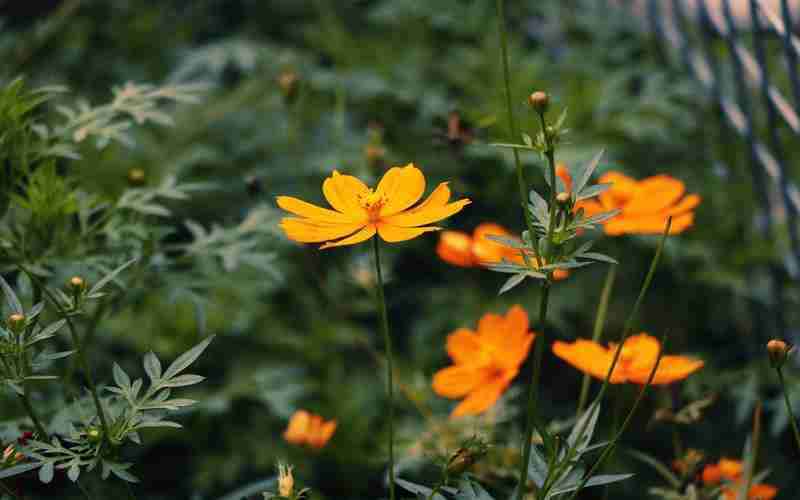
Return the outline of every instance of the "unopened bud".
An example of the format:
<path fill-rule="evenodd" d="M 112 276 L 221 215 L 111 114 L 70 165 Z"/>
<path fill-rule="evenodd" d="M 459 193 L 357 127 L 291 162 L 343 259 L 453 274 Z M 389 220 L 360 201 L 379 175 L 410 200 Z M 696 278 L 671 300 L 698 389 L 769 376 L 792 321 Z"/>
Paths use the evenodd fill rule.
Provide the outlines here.
<path fill-rule="evenodd" d="M 70 279 L 69 283 L 70 287 L 76 290 L 82 291 L 85 287 L 86 283 L 84 279 L 78 276 L 75 276 Z"/>
<path fill-rule="evenodd" d="M 541 114 L 545 113 L 548 109 L 549 105 L 549 98 L 548 94 L 542 91 L 534 91 L 528 98 L 528 102 L 531 107 L 536 111 Z"/>
<path fill-rule="evenodd" d="M 278 468 L 279 475 L 278 480 L 278 492 L 280 497 L 291 498 L 294 491 L 294 480 L 292 472 L 293 467 L 280 464 L 279 463 Z"/>
<path fill-rule="evenodd" d="M 298 74 L 293 71 L 283 71 L 278 77 L 277 82 L 286 99 L 291 101 L 296 96 L 297 86 L 299 79 Z"/>
<path fill-rule="evenodd" d="M 447 465 L 447 471 L 448 475 L 459 475 L 464 473 L 487 454 L 488 450 L 486 443 L 479 438 L 473 437 L 465 442 L 462 447 L 457 450 L 449 459 Z"/>
<path fill-rule="evenodd" d="M 102 440 L 102 432 L 97 428 L 91 427 L 93 428 L 88 429 L 86 433 L 87 438 L 91 442 L 98 442 Z"/>
<path fill-rule="evenodd" d="M 794 347 L 781 340 L 773 339 L 767 343 L 767 349 L 771 365 L 775 368 L 781 368 L 792 351 Z"/>
<path fill-rule="evenodd" d="M 556 201 L 561 204 L 567 204 L 570 200 L 570 194 L 567 192 L 561 192 L 556 195 Z"/>
<path fill-rule="evenodd" d="M 140 168 L 133 168 L 128 171 L 127 178 L 128 182 L 131 186 L 141 186 L 145 184 L 146 178 L 146 174 L 144 170 Z"/>
<path fill-rule="evenodd" d="M 7 322 L 9 329 L 16 333 L 20 332 L 25 326 L 26 319 L 24 315 L 19 313 L 13 313 L 8 317 Z"/>

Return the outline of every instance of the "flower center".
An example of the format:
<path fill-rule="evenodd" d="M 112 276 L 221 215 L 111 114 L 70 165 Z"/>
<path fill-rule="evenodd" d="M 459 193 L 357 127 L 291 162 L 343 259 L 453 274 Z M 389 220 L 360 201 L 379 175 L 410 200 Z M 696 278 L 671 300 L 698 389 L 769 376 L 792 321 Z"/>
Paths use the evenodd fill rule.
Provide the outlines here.
<path fill-rule="evenodd" d="M 359 196 L 359 204 L 367 211 L 370 222 L 375 222 L 378 220 L 381 208 L 385 205 L 386 201 L 384 195 L 373 191 L 371 188 L 368 192 Z"/>

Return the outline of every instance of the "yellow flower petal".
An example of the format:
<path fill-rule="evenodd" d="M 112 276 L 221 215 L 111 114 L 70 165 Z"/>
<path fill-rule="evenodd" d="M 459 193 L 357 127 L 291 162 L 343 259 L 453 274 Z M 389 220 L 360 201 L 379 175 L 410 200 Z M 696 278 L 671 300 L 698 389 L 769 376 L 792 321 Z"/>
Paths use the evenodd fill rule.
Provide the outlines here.
<path fill-rule="evenodd" d="M 678 201 L 685 191 L 684 183 L 677 179 L 664 175 L 658 175 L 641 180 L 637 183 L 634 192 L 634 196 L 622 207 L 623 215 L 638 215 L 655 214 L 670 207 Z"/>
<path fill-rule="evenodd" d="M 427 232 L 436 231 L 440 229 L 439 227 L 432 227 L 406 228 L 382 223 L 378 225 L 378 233 L 383 240 L 390 243 L 409 240 Z"/>
<path fill-rule="evenodd" d="M 331 223 L 348 223 L 359 222 L 359 220 L 351 215 L 348 215 L 314 205 L 293 197 L 287 196 L 278 196 L 276 200 L 279 207 L 295 215 L 308 218 L 317 221 Z"/>
<path fill-rule="evenodd" d="M 324 181 L 323 186 L 323 194 L 332 207 L 338 211 L 351 216 L 359 220 L 366 219 L 367 215 L 366 211 L 359 202 L 359 198 L 368 195 L 369 189 L 364 183 L 355 177 L 348 175 L 343 175 L 334 170 L 333 174 Z"/>
<path fill-rule="evenodd" d="M 419 208 L 387 217 L 381 219 L 386 223 L 402 227 L 411 227 L 420 226 L 436 222 L 451 216 L 463 209 L 463 207 L 471 203 L 470 199 L 464 199 L 442 206 L 436 206 L 432 205 L 427 207 Z"/>
<path fill-rule="evenodd" d="M 656 338 L 641 332 L 640 334 L 630 336 L 624 343 L 623 351 L 620 359 L 630 359 L 629 369 L 635 371 L 645 371 L 647 374 L 651 370 L 660 352 L 660 343 Z M 615 348 L 609 349 L 613 353 Z"/>
<path fill-rule="evenodd" d="M 483 413 L 494 405 L 500 397 L 508 384 L 504 379 L 496 379 L 486 383 L 470 393 L 451 413 L 452 418 L 468 415 L 477 415 Z"/>
<path fill-rule="evenodd" d="M 481 350 L 481 345 L 473 331 L 465 328 L 461 328 L 448 335 L 446 347 L 448 354 L 455 364 L 467 364 L 476 360 L 480 356 Z"/>
<path fill-rule="evenodd" d="M 476 367 L 468 365 L 455 365 L 440 370 L 434 375 L 433 379 L 432 388 L 437 395 L 448 398 L 460 398 L 474 390 L 477 386 L 483 382 L 483 371 Z"/>
<path fill-rule="evenodd" d="M 663 356 L 660 362 L 657 370 L 651 383 L 654 385 L 665 385 L 685 379 L 690 375 L 704 366 L 703 361 L 683 356 Z M 629 380 L 634 383 L 643 385 L 647 382 L 655 360 L 648 366 L 639 366 L 635 368 L 631 368 L 628 373 Z"/>
<path fill-rule="evenodd" d="M 316 222 L 307 219 L 291 218 L 283 218 L 280 224 L 288 238 L 294 241 L 304 243 L 315 243 L 343 238 L 355 232 L 365 225 L 361 223 L 335 224 L 328 223 Z"/>
<path fill-rule="evenodd" d="M 410 207 L 421 198 L 425 190 L 425 178 L 421 171 L 412 164 L 402 167 L 394 167 L 388 170 L 377 186 L 376 193 L 384 198 L 385 202 L 380 211 L 380 216 L 385 217 L 398 213 Z"/>
<path fill-rule="evenodd" d="M 374 225 L 370 224 L 359 231 L 346 238 L 333 242 L 326 243 L 319 248 L 322 249 L 326 249 L 328 248 L 356 244 L 364 241 L 375 235 L 376 229 Z"/>

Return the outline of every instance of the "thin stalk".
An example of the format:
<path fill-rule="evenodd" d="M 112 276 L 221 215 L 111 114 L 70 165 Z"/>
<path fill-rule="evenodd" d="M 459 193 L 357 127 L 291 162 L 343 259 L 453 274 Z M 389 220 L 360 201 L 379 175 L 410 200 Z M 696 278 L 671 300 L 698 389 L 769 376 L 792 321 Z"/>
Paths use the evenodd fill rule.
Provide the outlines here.
<path fill-rule="evenodd" d="M 17 500 L 20 500 L 20 496 L 13 490 L 4 483 L 6 482 L 0 481 L 0 489 L 1 489 L 8 495 L 13 498 Z"/>
<path fill-rule="evenodd" d="M 672 217 L 669 217 L 655 254 L 648 272 L 646 276 L 639 294 L 632 310 L 626 321 L 621 337 L 610 366 L 604 379 L 600 390 L 596 398 L 597 401 L 601 401 L 607 390 L 611 376 L 617 364 L 624 344 L 634 323 L 638 310 L 649 287 L 661 256 L 671 225 Z M 581 443 L 588 424 L 587 419 L 578 433 L 578 438 L 575 443 Z M 568 454 L 568 460 L 571 460 L 576 448 L 571 448 Z"/>
<path fill-rule="evenodd" d="M 754 411 L 753 427 L 749 461 L 745 475 L 745 484 L 743 489 L 739 490 L 736 500 L 748 500 L 749 496 L 748 492 L 750 491 L 752 485 L 753 477 L 757 464 L 758 452 L 760 444 L 761 421 L 762 407 L 761 402 L 757 402 Z"/>
<path fill-rule="evenodd" d="M 70 332 L 72 342 L 77 354 L 88 383 L 91 395 L 99 417 L 103 431 L 103 439 L 110 444 L 110 434 L 105 411 L 101 403 L 96 385 L 86 357 L 80 337 L 70 316 L 63 308 L 55 297 L 39 279 L 22 264 L 17 264 L 20 269 L 28 275 L 32 282 L 36 282 L 41 288 L 46 297 L 57 309 L 60 315 L 66 320 L 68 328 Z"/>
<path fill-rule="evenodd" d="M 22 394 L 18 394 L 19 397 L 25 409 L 32 421 L 36 429 L 40 436 L 40 438 L 46 441 L 49 439 L 49 435 L 42 424 L 31 403 L 27 391 Z"/>
<path fill-rule="evenodd" d="M 611 295 L 616 276 L 616 265 L 611 265 L 606 275 L 594 323 L 592 341 L 598 343 L 601 339 Z M 577 419 L 583 413 L 588 397 L 589 390 L 591 382 L 591 377 L 587 372 L 583 377 L 576 417 Z"/>
<path fill-rule="evenodd" d="M 393 389 L 393 357 L 387 310 L 384 291 L 384 285 L 380 261 L 379 240 L 376 235 L 373 239 L 373 244 L 377 282 L 377 308 L 380 314 L 386 353 L 388 410 L 388 420 L 389 434 L 388 438 L 389 458 L 389 484 L 390 500 L 395 500 L 394 455 L 394 412 Z"/>
<path fill-rule="evenodd" d="M 136 497 L 133 491 L 132 487 L 130 483 L 126 481 L 124 481 L 126 488 L 127 495 L 130 500 L 136 500 Z"/>
<path fill-rule="evenodd" d="M 498 21 L 502 59 L 504 81 L 507 111 L 509 126 L 512 137 L 512 143 L 517 140 L 519 136 L 518 129 L 512 103 L 510 84 L 510 77 L 507 34 L 505 23 L 505 17 L 504 0 L 497 0 Z M 531 213 L 528 207 L 527 185 L 525 181 L 523 169 L 519 154 L 516 148 L 512 148 L 519 186 L 521 204 L 525 220 L 530 237 L 533 243 L 532 248 L 535 259 L 538 267 L 543 266 L 535 240 L 535 232 Z"/>
<path fill-rule="evenodd" d="M 793 433 L 799 452 L 800 450 L 800 435 L 790 400 L 788 394 L 785 381 L 781 367 L 775 367 L 778 376 L 785 403 L 793 431 Z"/>
<path fill-rule="evenodd" d="M 539 319 L 539 334 L 540 338 L 535 341 L 534 363 L 533 368 L 532 379 L 529 386 L 527 402 L 527 415 L 523 446 L 523 452 L 519 475 L 519 483 L 516 492 L 516 500 L 522 500 L 524 489 L 527 481 L 532 445 L 535 415 L 538 404 L 538 386 L 545 341 L 545 336 L 544 329 L 548 306 L 550 285 L 546 280 L 542 287 L 542 293 L 540 298 Z"/>
<path fill-rule="evenodd" d="M 603 397 L 607 388 L 612 374 L 617 364 L 622 351 L 623 346 L 632 329 L 637 317 L 639 309 L 650 286 L 662 254 L 665 243 L 671 227 L 672 217 L 669 217 L 649 269 L 630 314 L 626 320 L 625 325 L 611 364 L 597 397 L 599 401 Z"/>
<path fill-rule="evenodd" d="M 661 347 L 658 356 L 645 384 L 642 388 L 634 403 L 623 422 L 621 427 L 617 430 L 611 442 L 606 446 L 598 459 L 584 476 L 578 486 L 570 496 L 568 500 L 574 500 L 589 480 L 615 449 L 617 444 L 627 428 L 635 412 L 643 398 L 655 375 L 659 366 L 666 347 L 667 337 L 666 332 L 662 338 Z"/>
<path fill-rule="evenodd" d="M 88 500 L 92 500 L 92 497 L 88 489 L 83 483 L 81 478 L 79 478 L 76 482 L 77 485 L 83 494 L 87 499 Z"/>

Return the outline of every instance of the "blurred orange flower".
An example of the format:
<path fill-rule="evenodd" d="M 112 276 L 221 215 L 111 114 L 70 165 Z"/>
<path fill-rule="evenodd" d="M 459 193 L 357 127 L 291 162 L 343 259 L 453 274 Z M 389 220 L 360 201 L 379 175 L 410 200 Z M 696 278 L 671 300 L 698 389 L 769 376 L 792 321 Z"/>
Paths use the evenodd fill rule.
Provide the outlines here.
<path fill-rule="evenodd" d="M 284 434 L 284 439 L 289 443 L 300 446 L 306 445 L 315 449 L 320 449 L 326 445 L 334 433 L 337 426 L 336 420 L 331 420 L 327 421 L 320 416 L 310 413 L 305 410 L 298 410 L 291 417 L 287 428 Z"/>
<path fill-rule="evenodd" d="M 721 490 L 724 496 L 725 500 L 736 500 L 738 495 L 738 491 L 742 486 L 741 478 L 743 469 L 742 461 L 725 458 L 721 458 L 718 463 L 706 465 L 701 473 L 701 477 L 705 485 L 710 486 L 715 486 L 724 481 L 727 484 L 722 486 Z M 751 486 L 748 495 L 748 500 L 771 500 L 778 494 L 778 489 L 772 485 L 764 484 L 756 484 Z"/>
<path fill-rule="evenodd" d="M 659 234 L 663 232 L 668 217 L 673 216 L 670 234 L 682 233 L 694 224 L 694 210 L 702 200 L 698 194 L 685 195 L 685 186 L 683 182 L 664 174 L 653 176 L 637 181 L 619 172 L 610 171 L 599 177 L 599 183 L 608 183 L 613 184 L 596 198 L 581 200 L 575 204 L 575 210 L 582 208 L 586 216 L 591 216 L 599 213 L 620 208 L 620 214 L 604 222 L 605 233 L 609 235 L 636 234 Z"/>
<path fill-rule="evenodd" d="M 645 384 L 658 357 L 661 348 L 660 341 L 644 332 L 630 337 L 625 341 L 617 363 L 610 378 L 610 383 L 626 383 Z M 594 341 L 579 339 L 571 343 L 555 341 L 552 347 L 554 354 L 583 372 L 601 380 L 605 378 L 611 366 L 617 346 L 612 343 L 607 348 Z M 669 356 L 665 355 L 661 359 L 658 369 L 652 381 L 652 385 L 664 385 L 684 379 L 704 365 L 703 361 L 683 356 Z"/>
<path fill-rule="evenodd" d="M 498 263 L 504 260 L 519 264 L 524 263 L 519 250 L 503 245 L 486 237 L 490 235 L 503 236 L 519 240 L 519 238 L 500 225 L 493 223 L 482 223 L 475 228 L 472 236 L 462 231 L 443 231 L 440 236 L 439 242 L 436 249 L 437 253 L 441 259 L 451 264 L 462 267 L 472 267 Z M 559 280 L 564 279 L 569 276 L 569 271 L 565 269 L 556 269 L 554 273 L 554 279 Z"/>
<path fill-rule="evenodd" d="M 436 394 L 451 399 L 464 399 L 451 413 L 451 417 L 481 414 L 493 406 L 514 379 L 527 356 L 535 337 L 534 333 L 528 331 L 529 324 L 527 312 L 516 304 L 503 316 L 491 313 L 486 314 L 479 320 L 477 332 L 464 328 L 459 329 L 450 334 L 447 339 L 447 351 L 454 364 L 439 371 L 434 375 L 432 387 Z"/>
<path fill-rule="evenodd" d="M 374 191 L 356 177 L 340 174 L 336 171 L 324 181 L 322 189 L 325 197 L 334 210 L 323 208 L 289 196 L 277 196 L 277 204 L 283 209 L 299 217 L 287 217 L 282 219 L 280 225 L 289 239 L 304 243 L 325 243 L 321 249 L 356 244 L 372 238 L 376 233 L 386 242 L 396 242 L 408 240 L 430 231 L 434 231 L 441 228 L 427 225 L 444 219 L 462 210 L 471 201 L 467 198 L 449 204 L 450 192 L 446 182 L 439 184 L 426 200 L 411 208 L 424 194 L 426 183 L 423 173 L 411 163 L 404 167 L 393 167 L 387 171 Z"/>

